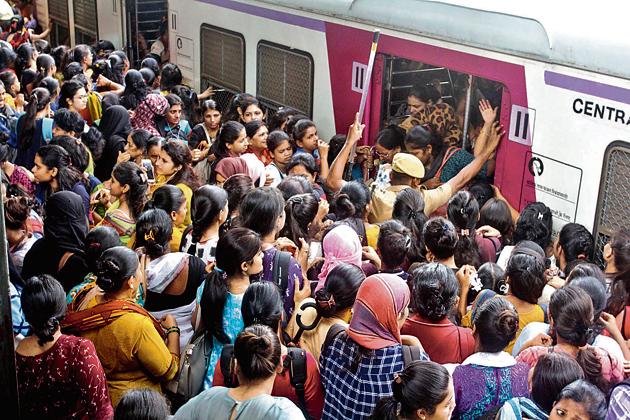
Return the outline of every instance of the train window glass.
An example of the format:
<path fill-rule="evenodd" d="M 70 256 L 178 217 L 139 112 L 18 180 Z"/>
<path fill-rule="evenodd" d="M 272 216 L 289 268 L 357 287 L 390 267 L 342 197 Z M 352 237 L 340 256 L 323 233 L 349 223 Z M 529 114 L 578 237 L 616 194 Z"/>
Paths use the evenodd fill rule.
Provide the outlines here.
<path fill-rule="evenodd" d="M 282 106 L 288 106 L 296 109 L 308 115 L 312 115 L 314 65 L 312 56 L 306 52 L 267 42 L 262 41 L 258 43 L 257 54 L 257 96 L 272 110 Z"/>
<path fill-rule="evenodd" d="M 73 10 L 75 33 L 75 44 L 86 44 L 91 45 L 97 40 L 98 32 L 98 25 L 96 1 L 94 0 L 73 0 Z"/>
<path fill-rule="evenodd" d="M 602 266 L 604 262 L 602 256 L 603 249 L 613 233 L 623 227 L 627 227 L 627 223 L 630 218 L 630 207 L 628 203 L 630 199 L 630 164 L 630 143 L 618 141 L 612 143 L 608 148 L 605 153 L 596 217 L 594 234 L 596 242 L 595 261 Z"/>
<path fill-rule="evenodd" d="M 200 43 L 201 55 L 201 74 L 202 84 L 206 86 L 210 84 L 216 87 L 227 89 L 233 92 L 243 92 L 245 89 L 245 42 L 244 38 L 241 34 L 205 24 L 201 26 Z"/>
<path fill-rule="evenodd" d="M 407 105 L 408 96 L 411 91 L 419 88 L 423 93 L 430 96 L 433 103 L 445 104 L 454 115 L 456 126 L 450 129 L 448 133 L 440 133 L 462 139 L 465 131 L 468 139 L 474 138 L 482 123 L 481 116 L 478 110 L 478 104 L 481 99 L 488 99 L 493 106 L 501 108 L 501 104 L 503 93 L 503 85 L 498 82 L 460 72 L 444 67 L 431 65 L 398 57 L 385 56 L 385 66 L 383 74 L 384 79 L 383 83 L 382 122 L 383 126 L 390 123 L 400 123 L 411 115 L 411 111 Z M 468 108 L 468 123 L 466 131 L 463 127 Z M 467 105 L 467 94 L 470 87 L 470 101 Z M 464 145 L 471 145 L 467 140 Z"/>
<path fill-rule="evenodd" d="M 69 26 L 68 4 L 67 0 L 48 0 L 48 10 L 51 23 L 51 32 L 50 36 L 51 40 L 51 45 L 70 45 L 68 28 Z"/>

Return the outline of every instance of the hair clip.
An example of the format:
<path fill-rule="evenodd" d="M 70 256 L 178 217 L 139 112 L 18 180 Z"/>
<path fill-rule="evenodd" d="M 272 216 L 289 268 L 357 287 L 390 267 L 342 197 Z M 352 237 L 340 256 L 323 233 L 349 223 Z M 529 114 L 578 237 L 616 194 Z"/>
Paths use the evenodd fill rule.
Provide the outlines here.
<path fill-rule="evenodd" d="M 476 273 L 471 276 L 470 281 L 470 287 L 472 291 L 478 292 L 482 290 L 483 288 L 483 284 L 477 274 Z"/>
<path fill-rule="evenodd" d="M 155 240 L 155 236 L 152 228 L 151 230 L 150 228 L 149 232 L 144 234 L 144 240 L 147 241 L 151 240 Z"/>
<path fill-rule="evenodd" d="M 405 248 L 408 249 L 410 248 L 412 240 L 410 236 L 406 236 L 405 243 Z"/>
<path fill-rule="evenodd" d="M 402 379 L 400 375 L 400 373 L 394 373 L 393 378 L 394 378 L 394 382 L 398 383 L 398 384 L 402 383 Z"/>
<path fill-rule="evenodd" d="M 148 178 L 145 172 L 144 171 L 140 171 L 139 175 L 141 180 L 143 184 L 148 182 Z"/>
<path fill-rule="evenodd" d="M 220 274 L 223 274 L 224 272 L 225 271 L 221 269 L 216 266 L 213 269 L 213 271 L 215 271 Z"/>
<path fill-rule="evenodd" d="M 413 220 L 415 220 L 417 216 L 417 212 L 414 210 L 410 210 L 409 213 L 409 218 Z"/>
<path fill-rule="evenodd" d="M 330 296 L 327 300 L 320 300 L 319 302 L 320 306 L 327 307 L 329 308 L 334 306 L 336 303 L 333 295 L 331 293 Z"/>
<path fill-rule="evenodd" d="M 399 417 L 400 417 L 402 409 L 402 404 L 399 402 L 397 402 L 396 409 L 396 416 Z"/>
<path fill-rule="evenodd" d="M 504 295 L 507 295 L 509 288 L 509 286 L 506 282 L 499 287 L 499 292 Z"/>
<path fill-rule="evenodd" d="M 470 233 L 469 229 L 461 229 L 459 232 L 460 235 L 463 236 L 469 236 L 470 234 Z"/>
<path fill-rule="evenodd" d="M 464 215 L 465 214 L 464 207 L 460 208 L 460 214 Z"/>
<path fill-rule="evenodd" d="M 450 231 L 449 225 L 446 223 L 445 222 L 442 226 L 442 231 L 445 233 Z"/>
<path fill-rule="evenodd" d="M 538 220 L 542 220 L 543 218 L 543 214 L 540 212 L 538 212 L 537 218 Z"/>
<path fill-rule="evenodd" d="M 89 244 L 89 247 L 95 249 L 99 249 L 101 248 L 101 244 L 97 242 L 94 242 Z"/>

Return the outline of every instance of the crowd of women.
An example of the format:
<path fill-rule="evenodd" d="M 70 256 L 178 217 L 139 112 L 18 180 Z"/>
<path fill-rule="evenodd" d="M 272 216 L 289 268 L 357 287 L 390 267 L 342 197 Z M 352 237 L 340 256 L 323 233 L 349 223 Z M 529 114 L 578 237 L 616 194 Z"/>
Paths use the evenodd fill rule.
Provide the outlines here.
<path fill-rule="evenodd" d="M 594 239 L 586 227 L 570 222 L 552 239 L 552 213 L 542 202 L 529 203 L 519 214 L 491 183 L 495 151 L 503 134 L 493 104 L 483 99 L 473 111 L 479 127 L 459 128 L 449 104 L 435 104 L 425 85 L 410 92 L 407 110 L 418 123 L 390 125 L 378 133 L 374 147 L 357 147 L 364 127 L 355 119 L 346 135 L 320 140 L 315 122 L 288 107 L 273 113 L 249 93 L 236 94 L 225 109 L 213 100 L 212 88 L 199 94 L 184 84 L 178 67 L 150 54 L 135 70 L 125 55 L 108 42 L 52 48 L 25 35 L 0 46 L 0 154 L 5 221 L 10 254 L 10 279 L 20 411 L 24 418 L 209 419 L 355 419 L 630 419 L 630 229 L 615 231 L 603 251 L 604 267 L 594 265 Z M 469 132 L 471 149 L 460 148 L 461 132 Z"/>

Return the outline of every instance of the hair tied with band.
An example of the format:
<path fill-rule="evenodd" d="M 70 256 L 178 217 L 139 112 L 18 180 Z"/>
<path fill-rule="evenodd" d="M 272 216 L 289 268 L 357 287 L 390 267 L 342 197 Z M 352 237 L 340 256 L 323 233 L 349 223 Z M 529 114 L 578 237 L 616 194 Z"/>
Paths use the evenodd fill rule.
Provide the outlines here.
<path fill-rule="evenodd" d="M 329 298 L 325 300 L 318 300 L 319 305 L 322 307 L 331 308 L 329 307 L 334 307 L 336 303 L 333 295 L 331 294 L 329 294 Z"/>
<path fill-rule="evenodd" d="M 537 218 L 538 220 L 542 220 L 543 218 L 543 214 L 540 212 L 538 212 Z"/>
<path fill-rule="evenodd" d="M 224 272 L 225 271 L 219 268 L 220 267 L 215 266 L 213 269 L 213 271 L 215 271 L 220 274 L 223 274 Z"/>

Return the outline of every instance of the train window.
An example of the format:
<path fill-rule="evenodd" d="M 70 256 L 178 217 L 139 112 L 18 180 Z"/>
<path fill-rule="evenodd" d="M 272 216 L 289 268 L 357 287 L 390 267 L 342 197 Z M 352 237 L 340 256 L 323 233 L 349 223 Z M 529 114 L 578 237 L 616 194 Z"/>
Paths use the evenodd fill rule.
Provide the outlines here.
<path fill-rule="evenodd" d="M 313 89 L 314 66 L 312 57 L 309 53 L 272 43 L 262 41 L 258 43 L 257 54 L 257 96 L 268 106 L 273 109 L 282 106 L 288 106 L 296 109 L 308 115 L 312 115 Z"/>
<path fill-rule="evenodd" d="M 385 56 L 385 66 L 383 74 L 384 79 L 383 84 L 382 122 L 383 126 L 390 123 L 400 123 L 409 117 L 411 113 L 407 101 L 410 91 L 415 90 L 428 97 L 431 102 L 447 104 L 453 113 L 455 122 L 450 129 L 445 129 L 443 135 L 453 137 L 449 142 L 461 141 L 466 131 L 468 138 L 473 138 L 482 123 L 481 116 L 478 110 L 477 105 L 481 99 L 487 99 L 495 106 L 501 108 L 503 85 L 498 82 L 455 71 L 445 67 L 435 66 L 420 62 L 397 57 Z M 465 121 L 468 117 L 468 123 L 465 130 Z M 470 102 L 466 101 L 470 92 Z M 464 145 L 471 144 L 465 140 Z"/>
<path fill-rule="evenodd" d="M 98 39 L 98 23 L 96 5 L 96 0 L 73 0 L 73 10 L 75 33 L 75 44 L 86 44 L 91 45 Z"/>
<path fill-rule="evenodd" d="M 70 45 L 69 34 L 69 23 L 68 4 L 67 0 L 48 0 L 48 7 L 51 29 L 50 37 L 51 45 Z"/>
<path fill-rule="evenodd" d="M 628 203 L 630 199 L 630 164 L 630 143 L 617 141 L 611 144 L 606 151 L 604 159 L 596 216 L 594 233 L 596 243 L 595 256 L 595 261 L 603 266 L 602 254 L 604 246 L 609 240 L 613 233 L 621 228 L 626 227 L 630 216 L 630 207 Z"/>
<path fill-rule="evenodd" d="M 205 24 L 201 26 L 200 46 L 201 52 L 201 73 L 202 85 L 211 85 L 229 90 L 233 92 L 243 92 L 245 89 L 245 42 L 244 38 L 241 34 L 224 29 Z"/>

